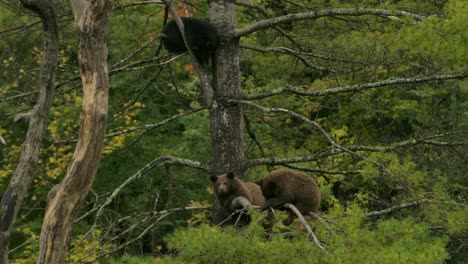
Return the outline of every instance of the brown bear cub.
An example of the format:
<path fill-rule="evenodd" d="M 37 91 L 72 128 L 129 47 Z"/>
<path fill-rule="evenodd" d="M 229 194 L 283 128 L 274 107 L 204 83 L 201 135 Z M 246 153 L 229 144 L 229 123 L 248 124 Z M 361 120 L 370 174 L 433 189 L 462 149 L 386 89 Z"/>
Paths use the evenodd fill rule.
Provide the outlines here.
<path fill-rule="evenodd" d="M 285 170 L 276 170 L 271 172 L 263 179 L 257 182 L 261 187 L 262 192 L 266 200 L 265 204 L 262 206 L 262 210 L 266 210 L 269 208 L 275 208 L 282 209 L 282 205 L 286 203 L 293 204 L 304 216 L 311 212 L 317 213 L 320 203 L 320 191 L 315 181 L 310 177 L 296 172 Z M 283 225 L 290 225 L 296 216 L 293 212 L 290 212 L 288 218 L 283 221 Z"/>
<path fill-rule="evenodd" d="M 214 185 L 214 194 L 216 199 L 224 210 L 232 213 L 234 210 L 231 209 L 231 204 L 234 199 L 239 196 L 243 196 L 245 198 L 253 205 L 261 206 L 264 204 L 265 200 L 263 196 L 259 185 L 251 182 L 245 182 L 237 177 L 235 177 L 234 173 L 230 172 L 229 173 L 217 176 L 212 176 L 210 178 Z"/>

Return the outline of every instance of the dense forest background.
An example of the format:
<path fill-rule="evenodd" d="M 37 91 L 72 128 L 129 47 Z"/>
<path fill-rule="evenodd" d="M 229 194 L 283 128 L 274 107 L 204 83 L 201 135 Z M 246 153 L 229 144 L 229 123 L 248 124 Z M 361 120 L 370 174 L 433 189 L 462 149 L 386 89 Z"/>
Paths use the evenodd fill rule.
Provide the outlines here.
<path fill-rule="evenodd" d="M 273 168 L 286 168 L 302 171 L 316 180 L 320 187 L 322 198 L 319 220 L 310 221 L 326 251 L 318 248 L 299 224 L 289 226 L 275 225 L 275 233 L 292 232 L 293 238 L 285 239 L 278 235 L 267 241 L 261 223 L 265 216 L 252 211 L 252 224 L 240 231 L 229 227 L 222 229 L 213 223 L 210 208 L 214 201 L 209 175 L 220 153 L 214 152 L 212 136 L 213 119 L 201 100 L 199 78 L 190 57 L 169 55 L 160 46 L 159 36 L 165 20 L 165 5 L 159 1 L 115 1 L 109 25 L 108 62 L 110 82 L 108 119 L 103 156 L 91 191 L 76 220 L 68 249 L 67 263 L 260 263 L 298 263 L 302 260 L 311 263 L 464 263 L 468 257 L 468 152 L 467 147 L 468 119 L 468 4 L 465 0 L 337 1 L 314 0 L 294 1 L 254 0 L 228 2 L 236 6 L 240 53 L 234 55 L 239 65 L 240 86 L 246 96 L 239 98 L 213 97 L 222 104 L 241 105 L 242 116 L 243 150 L 247 160 L 241 175 L 248 181 L 260 180 Z M 69 1 L 55 1 L 59 30 L 59 52 L 55 96 L 32 185 L 19 212 L 10 238 L 10 263 L 32 263 L 36 261 L 48 191 L 65 176 L 77 140 L 83 96 L 77 59 L 78 49 L 74 21 Z M 14 122 L 15 116 L 31 109 L 36 102 L 39 71 L 42 61 L 42 28 L 39 18 L 19 2 L 6 0 L 0 3 L 0 54 L 1 58 L 0 101 L 0 141 L 0 194 L 4 193 L 17 166 L 28 126 L 22 121 Z M 210 19 L 210 9 L 206 1 L 183 1 L 175 3 L 179 15 Z M 297 13 L 318 13 L 326 10 L 340 11 L 302 18 L 293 17 Z M 358 8 L 387 11 L 363 14 Z M 267 20 L 281 16 L 284 21 Z M 257 21 L 267 21 L 267 26 L 259 25 Z"/>

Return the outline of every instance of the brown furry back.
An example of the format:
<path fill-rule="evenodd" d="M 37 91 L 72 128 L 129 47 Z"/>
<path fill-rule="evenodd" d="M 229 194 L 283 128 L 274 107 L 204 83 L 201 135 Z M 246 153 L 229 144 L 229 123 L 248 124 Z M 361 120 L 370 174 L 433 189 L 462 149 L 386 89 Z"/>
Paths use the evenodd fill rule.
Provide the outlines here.
<path fill-rule="evenodd" d="M 295 205 L 302 214 L 305 214 L 311 211 L 316 212 L 318 211 L 320 203 L 320 191 L 315 181 L 310 177 L 297 172 L 286 170 L 274 170 L 261 181 L 261 188 L 266 201 L 264 207 L 273 207 L 279 204 L 289 203 Z"/>

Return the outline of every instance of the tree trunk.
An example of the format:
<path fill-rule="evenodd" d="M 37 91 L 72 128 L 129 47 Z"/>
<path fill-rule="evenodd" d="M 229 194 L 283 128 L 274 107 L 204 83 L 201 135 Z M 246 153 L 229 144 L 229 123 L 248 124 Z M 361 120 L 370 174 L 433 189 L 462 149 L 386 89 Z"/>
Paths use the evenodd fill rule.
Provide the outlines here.
<path fill-rule="evenodd" d="M 83 87 L 83 101 L 79 139 L 73 156 L 64 179 L 49 192 L 48 201 L 40 238 L 39 253 L 37 263 L 64 263 L 67 245 L 70 238 L 73 223 L 83 201 L 91 188 L 99 163 L 102 152 L 108 108 L 108 96 L 109 82 L 107 64 L 107 33 L 108 23 L 112 8 L 112 0 L 73 0 L 71 3 L 75 19 L 80 50 L 78 59 Z"/>
<path fill-rule="evenodd" d="M 215 175 L 219 174 L 223 174 L 231 171 L 242 178 L 247 168 L 247 160 L 244 149 L 243 132 L 244 125 L 242 107 L 237 104 L 228 103 L 227 99 L 241 98 L 243 94 L 240 83 L 239 50 L 239 39 L 234 36 L 237 25 L 237 21 L 235 1 L 214 0 L 210 2 L 210 19 L 217 29 L 220 36 L 219 44 L 216 56 L 216 76 L 212 76 L 216 82 L 213 86 L 214 88 L 214 102 L 210 110 L 210 123 L 212 146 L 212 156 L 211 173 Z M 214 223 L 219 224 L 229 216 L 216 202 L 212 214 Z"/>
<path fill-rule="evenodd" d="M 242 98 L 243 93 L 241 89 L 240 82 L 239 53 L 239 40 L 235 35 L 235 30 L 237 27 L 237 22 L 235 1 L 221 1 L 210 1 L 210 16 L 212 22 L 216 27 L 220 36 L 220 42 L 216 56 L 216 69 L 214 99 L 215 102 L 210 110 L 210 119 L 213 157 L 211 169 L 213 174 L 221 174 L 231 171 L 242 177 L 247 167 L 247 160 L 244 149 L 243 132 L 243 116 L 242 107 L 237 104 L 228 103 L 227 99 Z"/>
<path fill-rule="evenodd" d="M 18 115 L 28 120 L 28 128 L 19 163 L 2 198 L 0 205 L 0 263 L 8 264 L 8 252 L 10 236 L 19 208 L 22 204 L 33 179 L 33 174 L 37 165 L 40 146 L 47 126 L 48 118 L 53 99 L 55 88 L 56 68 L 58 57 L 58 30 L 53 1 L 41 0 L 21 0 L 23 5 L 37 13 L 41 19 L 43 25 L 44 35 L 44 52 L 38 86 L 39 94 L 37 102 L 31 111 L 26 114 Z"/>

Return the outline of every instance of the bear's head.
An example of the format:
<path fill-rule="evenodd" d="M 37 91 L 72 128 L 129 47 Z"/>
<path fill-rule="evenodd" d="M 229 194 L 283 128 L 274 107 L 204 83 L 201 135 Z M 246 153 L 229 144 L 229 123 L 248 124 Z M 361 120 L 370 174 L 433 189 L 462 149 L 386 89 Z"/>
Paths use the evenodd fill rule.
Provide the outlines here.
<path fill-rule="evenodd" d="M 270 180 L 266 180 L 262 179 L 260 180 L 255 182 L 256 184 L 260 186 L 262 193 L 265 198 L 266 199 L 273 198 L 277 196 L 278 196 L 278 191 L 279 193 L 278 187 L 276 183 Z"/>
<path fill-rule="evenodd" d="M 215 193 L 219 196 L 226 196 L 232 193 L 235 189 L 235 176 L 233 172 L 229 172 L 228 174 L 225 174 L 217 176 L 211 176 L 210 178 L 214 185 L 214 189 Z"/>

